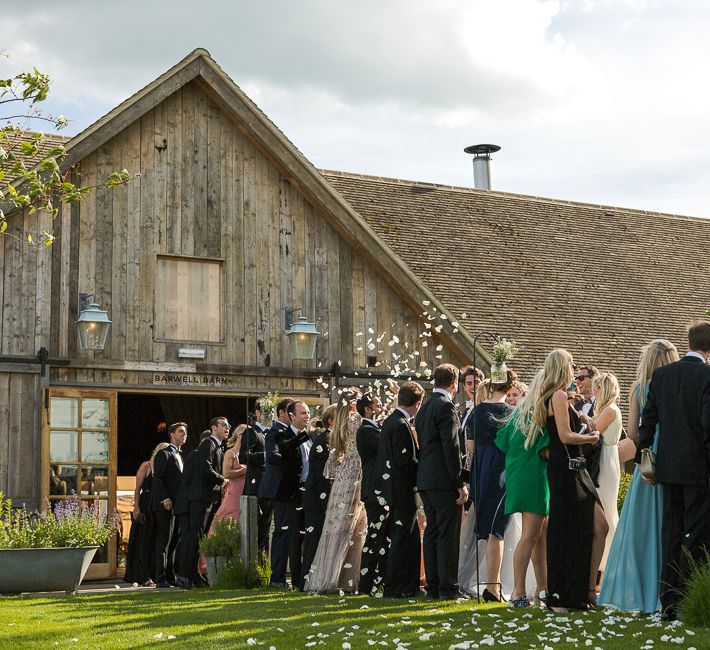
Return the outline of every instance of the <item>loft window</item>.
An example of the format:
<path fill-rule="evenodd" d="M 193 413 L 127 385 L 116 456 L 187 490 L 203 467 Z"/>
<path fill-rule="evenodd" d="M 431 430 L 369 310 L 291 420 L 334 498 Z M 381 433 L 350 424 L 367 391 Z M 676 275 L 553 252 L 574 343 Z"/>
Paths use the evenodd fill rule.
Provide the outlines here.
<path fill-rule="evenodd" d="M 200 258 L 171 256 L 158 256 L 157 263 L 155 293 L 154 335 L 156 340 L 188 342 L 217 343 L 223 342 L 223 280 L 224 262 L 220 260 Z"/>

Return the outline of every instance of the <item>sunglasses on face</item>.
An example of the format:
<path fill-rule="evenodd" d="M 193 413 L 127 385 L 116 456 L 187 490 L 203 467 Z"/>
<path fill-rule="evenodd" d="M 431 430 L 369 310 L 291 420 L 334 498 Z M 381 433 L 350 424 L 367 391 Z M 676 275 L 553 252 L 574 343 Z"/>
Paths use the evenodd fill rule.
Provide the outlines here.
<path fill-rule="evenodd" d="M 587 378 L 592 378 L 588 375 L 581 375 L 575 377 L 575 381 L 579 381 L 578 382 L 585 380 Z"/>

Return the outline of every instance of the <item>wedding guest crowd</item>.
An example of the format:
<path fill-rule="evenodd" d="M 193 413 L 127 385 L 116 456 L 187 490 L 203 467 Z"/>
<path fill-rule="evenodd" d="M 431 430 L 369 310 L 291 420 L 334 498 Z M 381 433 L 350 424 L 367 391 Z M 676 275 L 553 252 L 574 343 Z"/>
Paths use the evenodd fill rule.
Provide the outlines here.
<path fill-rule="evenodd" d="M 271 588 L 290 588 L 317 593 L 346 592 L 397 598 L 415 598 L 424 579 L 426 598 L 445 600 L 474 596 L 523 608 L 538 604 L 560 613 L 601 604 L 643 613 L 662 611 L 665 618 L 676 618 L 692 561 L 702 560 L 710 542 L 710 322 L 700 321 L 688 326 L 689 353 L 680 360 L 676 347 L 660 338 L 643 347 L 635 382 L 631 388 L 627 436 L 623 431 L 618 378 L 586 362 L 577 366 L 567 350 L 552 349 L 528 386 L 509 369 L 503 381 L 491 381 L 477 368 L 442 364 L 434 369 L 430 396 L 418 382 L 388 383 L 394 402 L 383 405 L 379 393 L 344 390 L 316 421 L 305 402 L 286 398 L 276 404 L 274 424 L 265 432 L 253 422 L 233 428 L 225 418 L 214 418 L 200 446 L 183 460 L 179 453 L 188 431 L 184 422 L 170 426 L 169 440 L 139 467 L 126 578 L 147 585 L 192 587 L 205 584 L 198 558 L 199 537 L 209 532 L 212 518 L 238 518 L 241 494 L 259 497 L 258 548 L 271 554 Z M 636 466 L 620 517 L 617 508 L 622 463 L 635 456 Z M 457 407 L 455 399 L 460 388 L 467 399 Z M 152 546 L 154 560 L 146 562 L 146 549 Z M 420 536 L 422 513 L 427 522 Z"/>

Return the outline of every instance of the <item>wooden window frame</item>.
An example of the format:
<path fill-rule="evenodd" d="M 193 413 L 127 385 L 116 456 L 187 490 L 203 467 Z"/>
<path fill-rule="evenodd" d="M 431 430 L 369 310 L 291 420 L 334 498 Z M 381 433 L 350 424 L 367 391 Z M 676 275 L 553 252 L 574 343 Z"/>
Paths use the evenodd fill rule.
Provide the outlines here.
<path fill-rule="evenodd" d="M 40 483 L 41 510 L 46 511 L 50 500 L 48 479 L 51 461 L 50 455 L 51 433 L 51 404 L 54 397 L 76 398 L 80 400 L 79 419 L 81 424 L 81 399 L 107 399 L 109 403 L 109 458 L 107 463 L 91 461 L 83 462 L 80 457 L 81 439 L 79 443 L 78 462 L 65 463 L 80 466 L 108 466 L 107 507 L 108 516 L 112 517 L 116 507 L 117 445 L 117 391 L 50 387 L 47 408 L 42 408 L 42 421 Z M 91 564 L 85 579 L 107 578 L 116 574 L 116 535 L 112 535 L 109 543 L 108 554 L 109 562 Z M 77 486 L 79 491 L 78 497 L 82 501 L 92 501 L 91 497 L 82 497 L 80 482 Z M 81 438 L 82 427 L 78 426 L 70 430 L 76 430 Z M 78 482 L 81 476 L 77 475 Z"/>

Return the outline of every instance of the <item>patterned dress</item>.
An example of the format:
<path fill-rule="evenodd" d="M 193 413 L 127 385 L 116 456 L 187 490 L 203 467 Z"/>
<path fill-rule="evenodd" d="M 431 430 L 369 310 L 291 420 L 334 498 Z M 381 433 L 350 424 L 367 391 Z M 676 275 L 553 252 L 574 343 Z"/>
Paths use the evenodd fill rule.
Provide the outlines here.
<path fill-rule="evenodd" d="M 355 414 L 348 423 L 348 435 L 346 449 L 342 459 L 338 459 L 333 448 L 323 474 L 334 478 L 326 512 L 323 530 L 311 568 L 306 580 L 305 591 L 323 593 L 341 590 L 348 592 L 357 592 L 360 572 L 360 561 L 367 528 L 366 514 L 360 498 L 362 474 L 361 462 L 356 446 L 356 433 L 361 420 Z"/>

